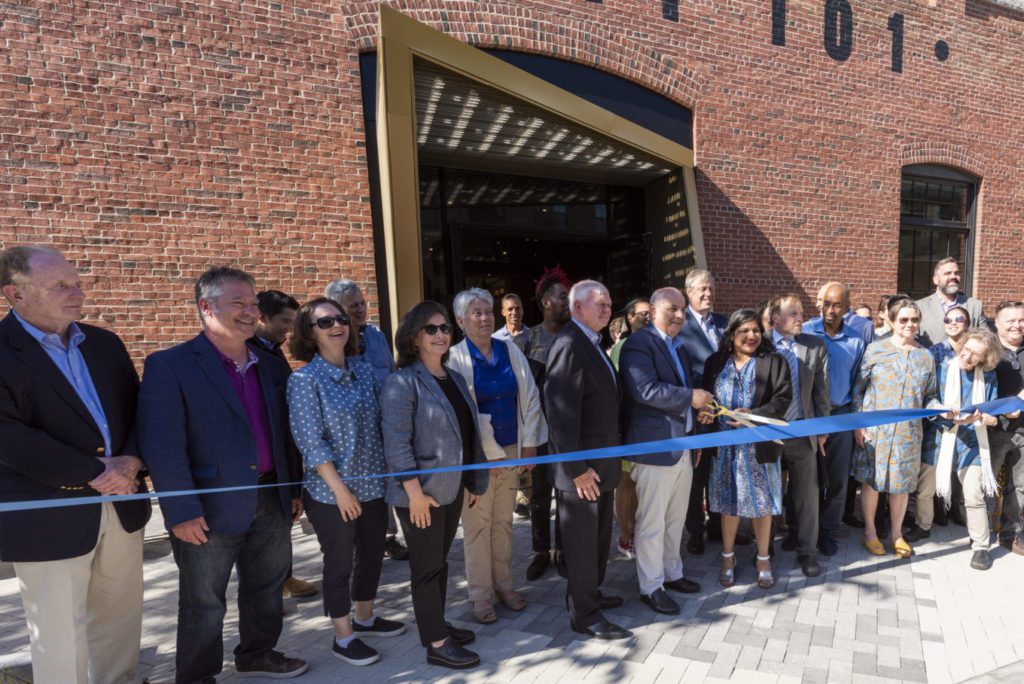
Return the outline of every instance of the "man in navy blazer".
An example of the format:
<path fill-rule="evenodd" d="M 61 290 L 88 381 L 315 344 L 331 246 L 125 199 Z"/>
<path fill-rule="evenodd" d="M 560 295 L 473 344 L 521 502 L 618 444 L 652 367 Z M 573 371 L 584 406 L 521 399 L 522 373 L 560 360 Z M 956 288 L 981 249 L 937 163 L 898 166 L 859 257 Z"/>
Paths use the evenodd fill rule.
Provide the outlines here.
<path fill-rule="evenodd" d="M 669 287 L 656 290 L 651 297 L 652 322 L 627 339 L 621 351 L 619 369 L 623 388 L 627 444 L 682 437 L 691 434 L 696 423 L 694 412 L 706 406 L 713 396 L 695 385 L 689 357 L 679 336 L 686 314 L 686 300 L 678 289 Z M 637 557 L 637 572 L 642 601 L 660 614 L 679 614 L 680 607 L 666 592 L 665 588 L 684 593 L 694 593 L 700 590 L 698 583 L 684 578 L 681 551 L 681 542 L 693 471 L 691 452 L 679 450 L 629 457 L 634 464 L 630 474 L 636 483 L 638 502 L 634 537 Z"/>
<path fill-rule="evenodd" d="M 679 334 L 693 367 L 695 387 L 701 387 L 705 362 L 710 355 L 717 351 L 727 323 L 726 317 L 713 312 L 715 284 L 712 274 L 708 270 L 694 269 L 687 273 L 685 281 L 685 292 L 688 303 L 685 319 Z M 710 540 L 721 540 L 720 517 L 710 511 L 705 525 L 704 506 L 713 451 L 704 452 L 694 469 L 685 527 L 689 537 L 687 545 L 688 552 L 698 555 L 703 554 L 705 529 Z M 738 537 L 737 543 L 750 542 Z"/>
<path fill-rule="evenodd" d="M 146 492 L 138 476 L 141 466 L 134 422 L 139 379 L 125 346 L 113 332 L 80 323 L 85 296 L 77 270 L 56 251 L 47 247 L 19 245 L 0 252 L 0 287 L 12 310 L 0 322 L 0 502 L 71 500 L 80 497 Z M 139 660 L 143 590 L 142 530 L 150 516 L 150 501 L 139 500 L 0 513 L 0 560 L 14 564 L 29 630 L 34 681 L 67 684 L 131 680 Z"/>
<path fill-rule="evenodd" d="M 195 339 L 147 357 L 139 400 L 139 435 L 141 449 L 157 491 L 189 490 L 299 482 L 302 464 L 290 436 L 286 399 L 287 364 L 275 355 L 248 347 L 259 317 L 253 278 L 240 270 L 220 266 L 206 271 L 196 282 L 195 294 L 204 329 Z M 176 682 L 214 682 L 223 665 L 222 631 L 225 612 L 225 592 L 233 567 L 237 566 L 240 644 L 234 650 L 236 671 L 244 676 L 294 677 L 309 669 L 304 661 L 285 657 L 274 649 L 282 629 L 282 588 L 291 565 L 290 526 L 303 512 L 298 484 L 230 492 L 161 498 L 160 502 L 179 572 L 179 617 L 176 660 Z"/>

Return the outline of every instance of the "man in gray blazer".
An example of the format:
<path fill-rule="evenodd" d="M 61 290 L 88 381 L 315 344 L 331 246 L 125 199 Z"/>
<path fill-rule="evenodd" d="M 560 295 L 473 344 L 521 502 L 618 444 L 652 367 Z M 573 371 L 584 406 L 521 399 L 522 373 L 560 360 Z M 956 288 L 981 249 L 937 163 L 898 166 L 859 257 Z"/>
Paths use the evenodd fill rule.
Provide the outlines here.
<path fill-rule="evenodd" d="M 921 311 L 920 331 L 917 340 L 926 348 L 942 342 L 946 338 L 943 320 L 947 311 L 957 305 L 965 307 L 970 317 L 971 327 L 992 327 L 984 314 L 982 302 L 976 299 L 960 293 L 961 275 L 959 264 L 953 257 L 947 257 L 937 262 L 933 271 L 933 283 L 936 287 L 935 292 L 916 302 Z"/>
<path fill-rule="evenodd" d="M 655 291 L 650 300 L 653 316 L 652 322 L 627 338 L 621 352 L 619 369 L 624 395 L 626 443 L 638 443 L 682 437 L 692 433 L 696 423 L 694 412 L 706 406 L 713 399 L 710 393 L 694 386 L 693 372 L 679 332 L 685 320 L 686 300 L 678 289 L 669 287 Z M 700 452 L 678 450 L 629 457 L 634 464 L 629 475 L 636 483 L 638 502 L 634 537 L 637 557 L 637 572 L 642 601 L 658 613 L 674 615 L 680 612 L 678 604 L 666 593 L 666 589 L 684 593 L 697 593 L 701 588 L 695 581 L 685 579 L 680 553 L 682 536 L 693 472 L 693 457 L 700 459 Z"/>
<path fill-rule="evenodd" d="M 773 298 L 769 305 L 770 317 L 773 327 L 771 334 L 773 343 L 789 364 L 794 396 L 784 418 L 788 421 L 828 416 L 830 412 L 828 377 L 828 354 L 824 343 L 816 336 L 802 333 L 803 311 L 799 295 L 787 294 Z M 818 541 L 820 493 L 818 483 L 817 453 L 824 454 L 825 435 L 785 440 L 783 458 L 789 472 L 789 483 L 784 502 L 786 517 L 791 530 L 782 547 L 786 550 L 796 549 L 803 573 L 809 577 L 819 576 L 821 570 L 816 559 L 816 549 Z"/>

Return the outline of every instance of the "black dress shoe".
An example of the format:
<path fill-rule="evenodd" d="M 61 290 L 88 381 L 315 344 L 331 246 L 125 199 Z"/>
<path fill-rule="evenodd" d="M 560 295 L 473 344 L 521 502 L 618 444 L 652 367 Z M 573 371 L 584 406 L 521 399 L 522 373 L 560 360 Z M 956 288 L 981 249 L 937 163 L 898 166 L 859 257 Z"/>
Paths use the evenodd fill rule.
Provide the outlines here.
<path fill-rule="evenodd" d="M 550 558 L 548 553 L 537 553 L 529 565 L 526 571 L 526 579 L 529 581 L 535 581 L 543 576 L 551 563 Z"/>
<path fill-rule="evenodd" d="M 987 570 L 991 568 L 992 563 L 989 551 L 985 550 L 976 550 L 973 555 L 970 564 L 971 567 L 978 570 Z"/>
<path fill-rule="evenodd" d="M 452 641 L 461 646 L 471 643 L 475 640 L 475 634 L 472 630 L 458 628 L 448 622 L 444 622 L 448 631 L 449 636 Z"/>
<path fill-rule="evenodd" d="M 846 525 L 850 527 L 859 529 L 863 529 L 865 526 L 864 522 L 863 522 L 852 513 L 843 517 L 842 522 Z"/>
<path fill-rule="evenodd" d="M 812 554 L 799 555 L 798 558 L 803 574 L 808 577 L 818 577 L 821 573 L 821 569 L 816 559 L 816 556 Z"/>
<path fill-rule="evenodd" d="M 403 561 L 409 559 L 409 552 L 406 546 L 399 542 L 396 537 L 392 536 L 387 538 L 385 545 L 385 555 L 393 560 Z"/>
<path fill-rule="evenodd" d="M 612 640 L 628 638 L 632 636 L 632 632 L 602 618 L 593 624 L 586 627 L 579 627 L 571 622 L 572 630 L 578 633 L 585 634 L 591 637 L 604 640 Z"/>
<path fill-rule="evenodd" d="M 657 613 L 668 615 L 677 615 L 680 611 L 680 607 L 667 593 L 664 589 L 660 588 L 649 595 L 641 595 L 640 598 L 642 602 L 650 607 Z"/>
<path fill-rule="evenodd" d="M 454 669 L 466 669 L 474 667 L 480 663 L 479 655 L 466 649 L 449 637 L 441 647 L 428 646 L 426 659 L 429 664 Z"/>
<path fill-rule="evenodd" d="M 903 535 L 904 540 L 911 544 L 931 537 L 930 530 L 925 530 L 916 525 L 915 525 L 906 532 Z"/>
<path fill-rule="evenodd" d="M 781 545 L 783 550 L 788 552 L 796 549 L 798 545 L 798 540 L 797 536 L 795 532 L 791 531 L 784 539 Z"/>
<path fill-rule="evenodd" d="M 819 536 L 818 549 L 823 555 L 831 557 L 837 554 L 839 550 L 839 546 L 835 539 L 828 535 L 822 534 Z"/>
<path fill-rule="evenodd" d="M 687 541 L 686 548 L 687 552 L 691 555 L 703 555 L 705 548 L 705 544 L 702 536 L 694 535 L 690 535 Z"/>
<path fill-rule="evenodd" d="M 681 593 L 696 593 L 700 592 L 701 588 L 697 582 L 684 578 L 680 578 L 676 580 L 667 581 L 663 583 L 664 588 L 672 590 Z"/>
<path fill-rule="evenodd" d="M 617 596 L 606 595 L 600 594 L 598 600 L 599 608 L 603 610 L 617 608 L 623 605 L 623 600 L 621 597 Z"/>

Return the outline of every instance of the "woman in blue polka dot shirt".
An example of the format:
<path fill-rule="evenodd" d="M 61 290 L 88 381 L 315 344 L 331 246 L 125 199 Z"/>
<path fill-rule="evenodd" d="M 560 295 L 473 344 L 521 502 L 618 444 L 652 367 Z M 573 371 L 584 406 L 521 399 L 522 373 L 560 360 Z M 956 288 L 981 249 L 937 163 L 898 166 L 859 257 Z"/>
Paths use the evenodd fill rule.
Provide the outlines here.
<path fill-rule="evenodd" d="M 290 341 L 291 356 L 308 364 L 290 376 L 287 393 L 292 434 L 305 462 L 303 499 L 306 513 L 314 528 L 324 556 L 323 583 L 324 610 L 336 629 L 332 649 L 335 656 L 353 665 L 368 665 L 380 659 L 378 652 L 361 640 L 366 637 L 389 637 L 403 634 L 404 624 L 374 616 L 373 611 L 384 553 L 387 519 L 383 478 L 347 479 L 386 473 L 380 426 L 379 382 L 368 362 L 347 358 L 356 353 L 356 337 L 352 335 L 348 316 L 332 301 L 321 297 L 304 304 L 297 314 Z M 349 618 L 353 599 L 355 603 L 355 622 Z"/>

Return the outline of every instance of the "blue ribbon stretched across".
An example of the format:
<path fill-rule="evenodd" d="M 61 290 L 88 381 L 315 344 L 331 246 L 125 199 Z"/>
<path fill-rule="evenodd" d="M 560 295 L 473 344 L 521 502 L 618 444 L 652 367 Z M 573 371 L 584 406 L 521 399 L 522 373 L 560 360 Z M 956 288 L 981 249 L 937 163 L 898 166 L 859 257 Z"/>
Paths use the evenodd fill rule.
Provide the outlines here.
<path fill-rule="evenodd" d="M 557 463 L 633 456 L 670 451 L 693 450 L 822 435 L 932 417 L 946 412 L 940 409 L 892 409 L 799 420 L 785 426 L 766 425 L 635 444 L 517 459 L 512 463 L 505 461 L 487 462 L 400 472 L 346 477 L 341 479 L 349 480 L 415 476 L 430 474 Z M 104 495 L 46 500 L 0 503 L 0 512 L 67 507 L 98 503 L 213 494 L 265 488 L 300 485 L 301 481 L 213 488 L 197 490 L 180 490 L 124 495 Z M 961 408 L 961 415 L 976 411 L 990 415 L 997 416 L 1024 409 L 1024 400 L 1014 396 Z"/>

